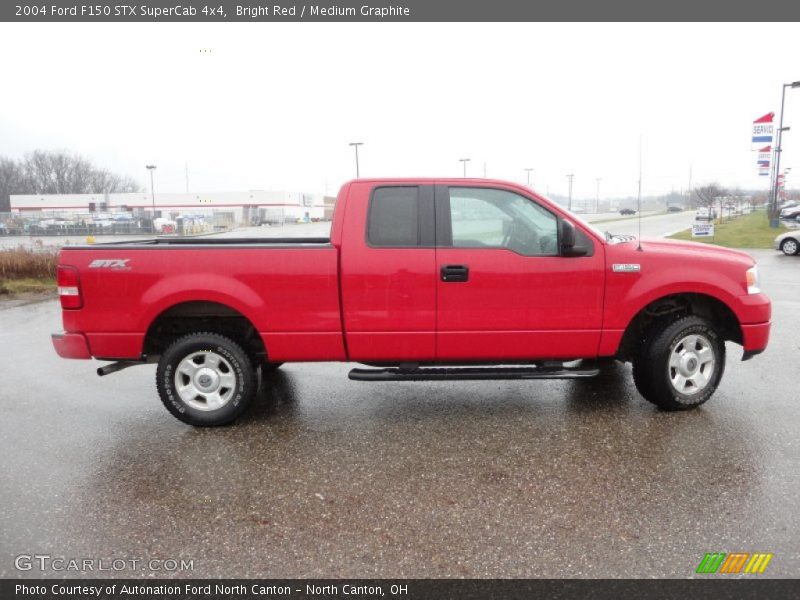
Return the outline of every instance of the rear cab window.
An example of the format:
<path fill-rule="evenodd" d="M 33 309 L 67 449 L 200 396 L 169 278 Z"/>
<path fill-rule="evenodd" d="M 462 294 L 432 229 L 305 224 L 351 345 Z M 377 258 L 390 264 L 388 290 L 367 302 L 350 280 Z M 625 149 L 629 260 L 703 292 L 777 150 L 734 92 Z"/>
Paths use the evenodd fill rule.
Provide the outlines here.
<path fill-rule="evenodd" d="M 366 238 L 368 246 L 379 248 L 384 247 L 407 248 L 421 247 L 432 248 L 434 244 L 433 186 L 429 185 L 414 186 L 410 185 L 379 186 L 372 190 L 368 209 Z"/>

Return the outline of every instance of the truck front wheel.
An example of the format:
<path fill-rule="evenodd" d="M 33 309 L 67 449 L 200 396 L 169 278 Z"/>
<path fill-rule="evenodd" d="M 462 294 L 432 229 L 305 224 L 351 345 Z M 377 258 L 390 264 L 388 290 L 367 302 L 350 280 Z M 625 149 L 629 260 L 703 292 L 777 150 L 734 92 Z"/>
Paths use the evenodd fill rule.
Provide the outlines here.
<path fill-rule="evenodd" d="M 721 379 L 725 364 L 725 345 L 713 325 L 706 320 L 695 316 L 688 316 L 661 325 L 646 338 L 633 362 L 633 372 L 635 385 L 644 398 L 665 410 L 683 410 L 696 407 L 707 401 L 713 394 Z"/>
<path fill-rule="evenodd" d="M 242 413 L 252 400 L 257 386 L 255 371 L 251 359 L 236 342 L 219 334 L 203 332 L 186 335 L 173 342 L 162 355 L 158 365 L 156 379 L 158 392 L 165 407 L 177 418 L 192 425 L 201 426 L 216 426 L 230 423 Z"/>

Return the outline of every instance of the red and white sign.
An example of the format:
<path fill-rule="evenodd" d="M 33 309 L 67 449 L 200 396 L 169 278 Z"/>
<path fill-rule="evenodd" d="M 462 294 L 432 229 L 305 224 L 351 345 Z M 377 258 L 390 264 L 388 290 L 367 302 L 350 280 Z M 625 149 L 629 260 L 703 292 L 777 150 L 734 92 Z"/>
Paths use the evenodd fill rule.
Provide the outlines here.
<path fill-rule="evenodd" d="M 772 151 L 772 147 L 768 145 L 759 149 L 758 152 L 757 164 L 758 170 L 758 175 L 763 177 L 770 175 L 770 168 Z"/>
<path fill-rule="evenodd" d="M 752 128 L 752 139 L 753 149 L 764 144 L 773 144 L 774 128 L 773 120 L 774 118 L 774 113 L 770 112 L 754 121 Z"/>

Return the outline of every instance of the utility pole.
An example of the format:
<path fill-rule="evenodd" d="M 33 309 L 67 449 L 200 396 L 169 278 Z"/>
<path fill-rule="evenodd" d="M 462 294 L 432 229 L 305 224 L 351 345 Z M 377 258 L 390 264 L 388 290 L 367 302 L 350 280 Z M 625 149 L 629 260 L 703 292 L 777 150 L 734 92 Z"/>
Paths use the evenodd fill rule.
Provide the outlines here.
<path fill-rule="evenodd" d="M 356 174 L 356 178 L 360 177 L 359 163 L 358 152 L 358 148 L 359 146 L 365 144 L 362 142 L 352 142 L 354 143 L 349 143 L 350 146 L 354 147 L 355 152 Z"/>
<path fill-rule="evenodd" d="M 777 205 L 778 197 L 778 183 L 780 171 L 780 164 L 782 148 L 783 121 L 785 101 L 785 93 L 787 88 L 796 88 L 800 87 L 800 81 L 796 81 L 788 84 L 783 84 L 782 89 L 782 98 L 778 132 L 777 133 L 777 143 L 775 151 L 776 154 L 772 195 L 769 214 L 771 227 L 777 228 L 779 224 Z"/>
<path fill-rule="evenodd" d="M 572 212 L 571 211 L 572 203 L 572 191 L 574 174 L 569 174 L 565 176 L 568 178 L 568 211 Z"/>
<path fill-rule="evenodd" d="M 595 178 L 596 184 L 596 198 L 595 209 L 595 213 L 599 213 L 599 190 L 601 178 L 597 177 L 599 178 Z"/>
<path fill-rule="evenodd" d="M 467 163 L 471 161 L 471 159 L 469 158 L 462 158 L 458 160 L 463 164 L 463 177 L 466 178 L 467 174 Z"/>
<path fill-rule="evenodd" d="M 146 167 L 150 173 L 151 183 L 151 189 L 152 211 L 153 211 L 151 223 L 151 227 L 152 233 L 155 233 L 155 222 L 156 214 L 154 194 L 154 170 L 157 168 L 156 165 L 146 165 Z"/>
<path fill-rule="evenodd" d="M 530 180 L 530 173 L 535 170 L 532 168 L 525 168 L 524 171 L 526 172 L 527 176 L 527 184 L 529 187 L 531 183 Z"/>

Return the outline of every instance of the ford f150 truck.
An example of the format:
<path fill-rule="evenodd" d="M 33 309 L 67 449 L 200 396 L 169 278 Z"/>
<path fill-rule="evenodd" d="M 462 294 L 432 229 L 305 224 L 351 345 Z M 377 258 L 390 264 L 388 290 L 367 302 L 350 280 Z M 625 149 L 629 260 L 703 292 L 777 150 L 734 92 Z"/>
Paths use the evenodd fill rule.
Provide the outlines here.
<path fill-rule="evenodd" d="M 345 184 L 339 193 L 329 238 L 273 239 L 178 238 L 66 247 L 59 253 L 58 284 L 65 332 L 52 336 L 56 352 L 66 358 L 115 361 L 97 370 L 102 375 L 137 364 L 157 363 L 156 385 L 162 402 L 175 417 L 192 425 L 209 426 L 232 422 L 253 399 L 261 372 L 262 385 L 269 385 L 269 372 L 286 362 L 345 361 L 364 364 L 350 372 L 351 380 L 388 381 L 567 378 L 595 376 L 602 358 L 631 362 L 636 389 L 649 401 L 668 411 L 696 407 L 711 398 L 725 370 L 726 340 L 742 345 L 744 360 L 766 349 L 770 329 L 771 303 L 760 291 L 756 262 L 745 253 L 707 245 L 604 234 L 528 188 L 501 181 L 461 179 L 360 179 Z"/>

